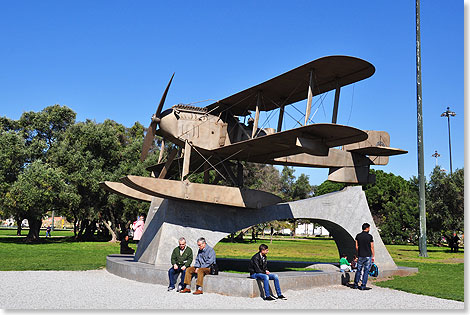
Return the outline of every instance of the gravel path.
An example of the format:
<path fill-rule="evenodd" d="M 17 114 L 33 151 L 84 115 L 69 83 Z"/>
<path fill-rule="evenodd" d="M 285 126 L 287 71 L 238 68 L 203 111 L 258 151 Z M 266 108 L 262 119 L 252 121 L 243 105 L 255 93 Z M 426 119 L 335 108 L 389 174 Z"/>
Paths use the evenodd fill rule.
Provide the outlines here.
<path fill-rule="evenodd" d="M 372 285 L 373 290 L 364 291 L 354 290 L 340 285 L 316 288 L 298 291 L 289 290 L 284 293 L 288 300 L 264 301 L 260 298 L 253 298 L 233 297 L 208 293 L 198 296 L 166 291 L 166 286 L 143 283 L 122 278 L 109 273 L 105 270 L 94 270 L 90 271 L 6 271 L 0 272 L 0 278 L 2 282 L 0 293 L 0 309 L 133 309 L 137 308 L 146 309 L 464 309 L 464 303 L 460 302 L 419 295 L 378 287 Z"/>

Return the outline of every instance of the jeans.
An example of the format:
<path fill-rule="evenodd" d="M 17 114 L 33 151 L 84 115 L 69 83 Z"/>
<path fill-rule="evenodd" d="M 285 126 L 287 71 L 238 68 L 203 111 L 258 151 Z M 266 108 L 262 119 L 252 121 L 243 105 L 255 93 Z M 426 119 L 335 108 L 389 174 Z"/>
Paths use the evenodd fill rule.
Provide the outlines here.
<path fill-rule="evenodd" d="M 277 274 L 274 274 L 270 273 L 269 275 L 261 273 L 255 273 L 249 276 L 254 279 L 261 280 L 265 283 L 264 284 L 265 297 L 270 297 L 269 280 L 274 280 L 275 289 L 278 296 L 282 295 Z"/>
<path fill-rule="evenodd" d="M 367 283 L 368 278 L 368 274 L 371 266 L 372 261 L 372 257 L 359 257 L 357 263 L 357 270 L 355 276 L 354 283 L 354 287 L 357 287 L 360 279 L 362 270 L 363 270 L 363 274 L 361 282 L 362 283 L 362 287 L 365 288 Z"/>
<path fill-rule="evenodd" d="M 181 269 L 181 267 L 178 267 L 178 269 L 173 269 L 175 268 L 171 267 L 168 272 L 170 284 L 169 283 L 169 287 L 174 288 L 179 273 L 181 273 L 181 280 L 179 284 L 182 286 L 180 287 L 184 287 L 184 281 L 186 269 L 184 270 Z"/>

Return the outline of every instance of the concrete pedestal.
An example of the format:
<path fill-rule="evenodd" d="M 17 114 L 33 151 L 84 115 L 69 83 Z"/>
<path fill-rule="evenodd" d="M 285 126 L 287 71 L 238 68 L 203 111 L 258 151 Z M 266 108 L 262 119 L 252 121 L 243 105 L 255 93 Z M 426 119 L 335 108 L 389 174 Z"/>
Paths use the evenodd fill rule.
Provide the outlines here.
<path fill-rule="evenodd" d="M 135 261 L 155 265 L 155 268 L 168 268 L 172 251 L 177 245 L 179 237 L 184 237 L 196 256 L 197 252 L 196 240 L 200 237 L 204 237 L 208 244 L 212 247 L 229 234 L 254 225 L 275 220 L 294 219 L 310 219 L 326 228 L 337 244 L 338 252 L 347 254 L 349 259 L 355 254 L 355 235 L 360 233 L 362 224 L 367 221 L 371 226 L 371 234 L 374 240 L 376 262 L 380 269 L 393 270 L 398 269 L 384 245 L 375 225 L 369 209 L 365 195 L 360 186 L 347 187 L 340 191 L 312 198 L 270 206 L 259 209 L 249 209 L 210 204 L 197 203 L 189 201 L 163 200 L 159 198 L 153 198 L 147 217 L 145 229 L 135 255 Z"/>

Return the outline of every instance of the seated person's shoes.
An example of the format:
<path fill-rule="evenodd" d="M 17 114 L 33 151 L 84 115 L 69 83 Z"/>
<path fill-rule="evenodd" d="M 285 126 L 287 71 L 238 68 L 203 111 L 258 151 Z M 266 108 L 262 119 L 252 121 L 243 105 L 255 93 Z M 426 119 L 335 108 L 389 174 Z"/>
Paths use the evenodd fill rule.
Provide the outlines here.
<path fill-rule="evenodd" d="M 167 291 L 171 291 L 175 289 L 175 287 L 168 287 Z"/>
<path fill-rule="evenodd" d="M 203 291 L 199 290 L 197 290 L 192 294 L 197 295 L 203 294 Z"/>
<path fill-rule="evenodd" d="M 179 292 L 181 293 L 189 293 L 192 291 L 188 288 L 184 288 L 184 289 Z"/>
<path fill-rule="evenodd" d="M 277 296 L 277 299 L 281 299 L 285 300 L 288 298 L 284 297 L 286 296 L 281 295 Z"/>
<path fill-rule="evenodd" d="M 274 297 L 270 296 L 269 296 L 264 299 L 267 301 L 271 301 L 276 300 Z"/>

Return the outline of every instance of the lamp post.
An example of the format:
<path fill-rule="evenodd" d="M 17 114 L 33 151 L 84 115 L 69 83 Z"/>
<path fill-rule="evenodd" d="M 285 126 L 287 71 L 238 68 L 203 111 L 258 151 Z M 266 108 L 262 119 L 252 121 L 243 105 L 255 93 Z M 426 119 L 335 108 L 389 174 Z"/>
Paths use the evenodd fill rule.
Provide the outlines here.
<path fill-rule="evenodd" d="M 420 29 L 420 0 L 416 0 L 416 71 L 417 93 L 417 133 L 418 155 L 418 171 L 419 193 L 419 215 L 420 219 L 419 248 L 419 256 L 424 257 L 428 257 L 427 250 L 426 221 L 425 196 L 424 160 L 423 129 L 422 100 L 421 61 L 421 52 Z"/>
<path fill-rule="evenodd" d="M 443 114 L 442 112 L 441 117 L 447 117 L 448 119 L 448 125 L 449 143 L 449 149 L 450 167 L 450 173 L 452 176 L 452 162 L 451 147 L 451 143 L 450 124 L 450 117 L 452 116 L 456 116 L 456 113 L 451 111 L 450 112 L 450 107 L 447 107 L 447 109 Z"/>
<path fill-rule="evenodd" d="M 438 166 L 438 162 L 437 161 L 439 156 L 440 158 L 440 153 L 439 155 L 436 149 L 435 152 L 432 156 L 433 157 L 435 157 L 435 164 L 436 168 Z"/>

